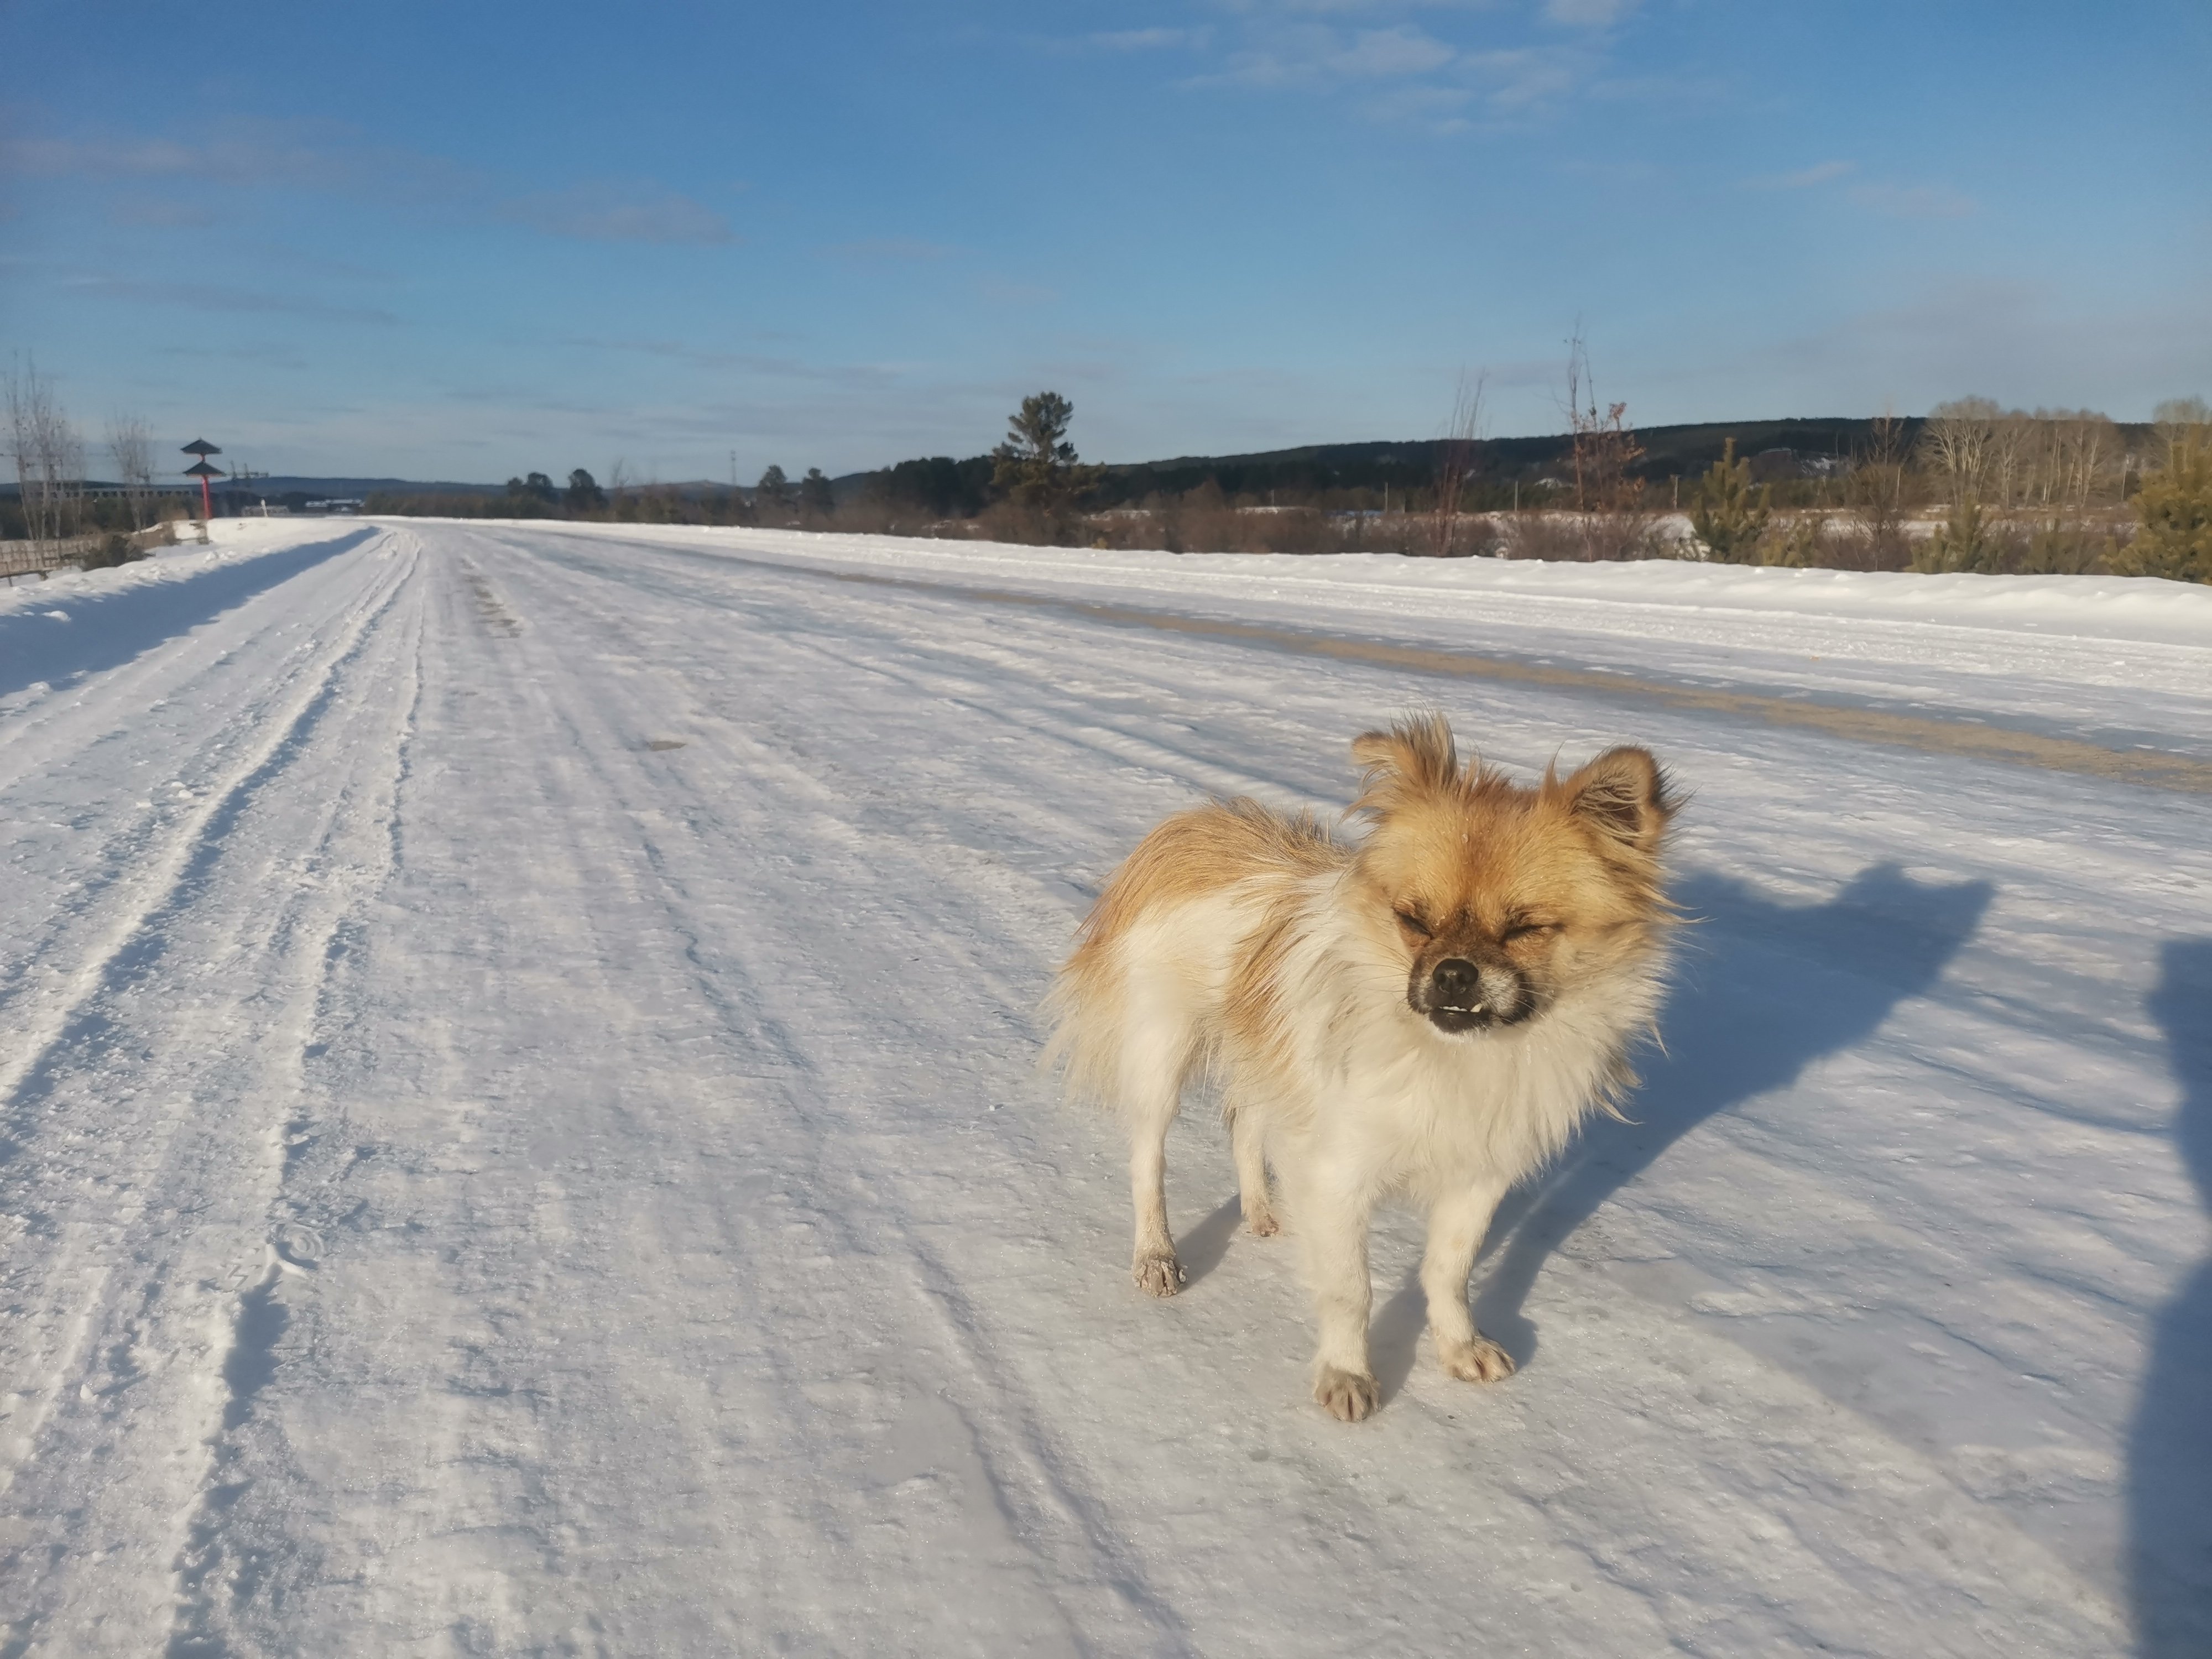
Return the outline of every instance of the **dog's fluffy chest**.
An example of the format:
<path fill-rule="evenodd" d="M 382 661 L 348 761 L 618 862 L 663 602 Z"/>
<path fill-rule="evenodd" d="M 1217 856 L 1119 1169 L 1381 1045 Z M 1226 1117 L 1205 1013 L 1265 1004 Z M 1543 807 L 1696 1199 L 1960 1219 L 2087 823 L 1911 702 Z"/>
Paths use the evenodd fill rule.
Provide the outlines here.
<path fill-rule="evenodd" d="M 1423 1192 L 1495 1177 L 1510 1183 L 1557 1152 L 1604 1092 L 1635 1030 L 1649 1019 L 1659 982 L 1655 963 L 1622 981 L 1595 987 L 1522 1028 L 1460 1037 L 1441 1034 L 1407 1009 L 1401 977 L 1389 963 L 1377 962 L 1327 905 L 1316 905 L 1305 916 L 1303 937 L 1281 963 L 1287 1004 L 1297 1010 L 1290 1038 L 1297 1054 L 1274 1056 L 1275 1088 L 1288 1094 L 1270 1115 L 1321 1156 L 1360 1167 L 1373 1182 Z"/>
<path fill-rule="evenodd" d="M 1334 1085 L 1316 1090 L 1303 1114 L 1319 1152 L 1359 1164 L 1378 1182 L 1424 1191 L 1494 1178 L 1510 1183 L 1563 1146 L 1591 1104 L 1613 1051 L 1559 1043 L 1545 1030 L 1496 1034 L 1472 1039 L 1437 1039 L 1391 1012 L 1367 1025 L 1316 1073 Z"/>

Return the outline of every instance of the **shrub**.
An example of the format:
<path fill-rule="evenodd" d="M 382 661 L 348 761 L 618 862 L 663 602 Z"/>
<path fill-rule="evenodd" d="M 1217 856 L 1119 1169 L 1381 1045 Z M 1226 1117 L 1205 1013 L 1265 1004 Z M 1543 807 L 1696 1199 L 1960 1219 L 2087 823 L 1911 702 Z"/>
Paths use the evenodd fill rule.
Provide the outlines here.
<path fill-rule="evenodd" d="M 1656 519 L 1650 514 L 1625 511 L 1613 513 L 1532 513 L 1512 515 L 1503 550 L 1504 557 L 1583 562 L 1612 562 L 1664 556 L 1655 539 Z"/>
<path fill-rule="evenodd" d="M 138 549 L 129 537 L 116 532 L 110 532 L 88 548 L 79 562 L 82 568 L 88 570 L 112 568 L 149 556 Z"/>
<path fill-rule="evenodd" d="M 1970 573 L 1995 574 L 2002 569 L 2005 538 L 1990 524 L 1978 501 L 1970 495 L 1962 495 L 1934 534 L 1912 551 L 1912 568 L 1923 574 Z"/>
<path fill-rule="evenodd" d="M 2053 519 L 2030 533 L 2016 568 L 2021 574 L 2081 574 L 2112 568 L 2112 560 L 2120 549 L 2112 535 L 2100 533 L 2088 525 Z"/>

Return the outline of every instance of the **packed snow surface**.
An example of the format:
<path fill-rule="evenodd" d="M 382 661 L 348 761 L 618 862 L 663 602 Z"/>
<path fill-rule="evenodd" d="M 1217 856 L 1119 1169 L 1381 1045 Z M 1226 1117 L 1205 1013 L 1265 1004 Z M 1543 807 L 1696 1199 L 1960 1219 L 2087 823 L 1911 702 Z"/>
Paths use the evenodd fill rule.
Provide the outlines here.
<path fill-rule="evenodd" d="M 2163 583 L 1091 553 L 763 532 L 342 521 L 221 525 L 216 546 L 0 592 L 0 1651 L 10 1655 L 731 1653 L 2196 1655 L 2212 1648 L 2212 794 L 1848 739 L 1757 714 L 1803 699 L 2212 760 L 2212 593 Z M 1240 1236 L 1224 1137 L 1197 1099 L 1171 1141 L 1170 1208 L 1192 1282 L 1164 1304 L 1129 1284 L 1123 1148 L 1036 1076 L 1038 995 L 1097 884 L 1151 823 L 1209 793 L 1340 808 L 1356 732 L 1424 704 L 1444 707 L 1469 748 L 1525 775 L 1623 739 L 1653 746 L 1690 793 L 1674 864 L 1695 927 L 1629 1123 L 1603 1121 L 1507 1204 L 1471 1285 L 1479 1321 L 1521 1364 L 1488 1388 L 1444 1377 L 1421 1335 L 1415 1218 L 1386 1213 L 1376 1248 L 1378 1417 L 1347 1428 L 1309 1401 L 1309 1318 L 1287 1242 Z M 1577 668 L 1575 685 L 1447 677 L 1284 644 L 1286 631 Z M 1605 675 L 1756 694 L 1725 717 L 1603 686 Z"/>

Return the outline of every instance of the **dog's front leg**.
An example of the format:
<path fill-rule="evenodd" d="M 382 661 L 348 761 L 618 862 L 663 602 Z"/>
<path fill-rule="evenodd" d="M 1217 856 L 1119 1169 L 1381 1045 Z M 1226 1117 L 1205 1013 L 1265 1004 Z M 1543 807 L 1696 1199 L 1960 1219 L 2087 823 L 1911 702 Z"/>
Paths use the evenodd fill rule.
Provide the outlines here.
<path fill-rule="evenodd" d="M 1314 1399 L 1340 1420 L 1355 1423 L 1372 1413 L 1379 1403 L 1379 1389 L 1371 1372 L 1368 1351 L 1368 1328 L 1371 1294 L 1367 1243 L 1371 1199 L 1363 1192 L 1317 1185 L 1294 1197 L 1292 1218 L 1316 1309 L 1320 1340 L 1314 1367 Z"/>
<path fill-rule="evenodd" d="M 1473 1322 L 1468 1299 L 1468 1277 L 1506 1186 L 1501 1182 L 1485 1180 L 1449 1194 L 1431 1205 L 1421 1276 L 1431 1329 L 1442 1367 L 1453 1376 L 1472 1382 L 1496 1382 L 1514 1371 L 1513 1361 L 1501 1346 L 1480 1334 Z"/>

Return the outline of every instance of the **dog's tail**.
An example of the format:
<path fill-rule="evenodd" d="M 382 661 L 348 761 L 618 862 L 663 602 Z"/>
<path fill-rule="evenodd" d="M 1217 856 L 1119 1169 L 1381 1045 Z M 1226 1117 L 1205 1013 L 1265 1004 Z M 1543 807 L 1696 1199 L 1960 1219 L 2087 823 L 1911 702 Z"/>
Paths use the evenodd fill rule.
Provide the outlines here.
<path fill-rule="evenodd" d="M 1064 1093 L 1070 1101 L 1111 1107 L 1119 1102 L 1122 1058 L 1126 1044 L 1123 988 L 1107 958 L 1113 952 L 1088 941 L 1060 966 L 1042 1007 L 1051 1030 L 1037 1063 L 1041 1073 L 1058 1076 Z"/>

